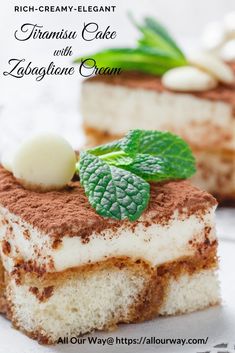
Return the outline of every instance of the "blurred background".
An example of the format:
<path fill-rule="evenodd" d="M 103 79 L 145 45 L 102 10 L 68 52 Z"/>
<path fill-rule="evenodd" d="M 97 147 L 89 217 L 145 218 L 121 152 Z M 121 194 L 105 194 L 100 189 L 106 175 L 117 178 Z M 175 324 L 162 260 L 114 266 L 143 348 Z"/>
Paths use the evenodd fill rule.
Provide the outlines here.
<path fill-rule="evenodd" d="M 40 5 L 81 5 L 86 7 L 90 5 L 116 5 L 116 11 L 112 13 L 18 13 L 14 12 L 14 5 L 26 5 L 25 0 L 0 0 L 0 42 L 1 46 L 0 65 L 0 157 L 3 150 L 7 150 L 29 135 L 43 131 L 49 131 L 59 133 L 69 140 L 75 148 L 79 148 L 84 142 L 84 137 L 82 133 L 82 118 L 80 114 L 80 108 L 79 98 L 82 79 L 77 70 L 73 76 L 47 76 L 38 83 L 33 75 L 22 78 L 15 78 L 7 76 L 3 76 L 3 72 L 9 70 L 8 60 L 12 58 L 25 58 L 27 62 L 32 61 L 33 66 L 47 66 L 52 61 L 58 66 L 70 66 L 75 57 L 94 52 L 105 47 L 126 46 L 132 46 L 137 36 L 137 32 L 127 17 L 127 12 L 131 11 L 135 18 L 139 20 L 146 15 L 150 15 L 161 21 L 169 30 L 184 50 L 200 47 L 202 43 L 201 38 L 204 29 L 209 22 L 221 21 L 226 14 L 235 10 L 235 0 L 112 0 L 85 0 L 81 1 L 69 0 L 51 0 L 47 2 L 41 1 Z M 65 29 L 76 31 L 80 34 L 85 22 L 97 22 L 102 30 L 109 26 L 118 33 L 115 40 L 101 40 L 86 42 L 79 37 L 75 40 L 30 40 L 23 42 L 17 41 L 14 37 L 14 32 L 20 29 L 22 24 L 27 23 L 42 25 L 44 30 L 53 31 L 59 31 Z M 230 274 L 234 257 L 234 234 L 235 224 L 234 209 L 221 208 L 216 212 L 217 232 L 219 236 L 223 241 L 220 255 L 223 260 L 222 265 L 223 276 L 222 280 L 223 292 L 222 297 L 226 303 L 234 303 L 234 288 L 231 281 Z M 233 311 L 229 307 L 222 320 L 218 320 L 217 336 L 224 335 L 223 339 L 234 336 L 234 326 Z M 72 45 L 73 57 L 53 57 L 53 51 Z M 38 6 L 38 0 L 29 0 L 26 4 Z"/>
<path fill-rule="evenodd" d="M 86 7 L 90 5 L 116 5 L 116 11 L 112 13 L 31 13 L 14 13 L 14 5 L 26 5 L 25 1 L 2 0 L 0 15 L 0 35 L 1 49 L 0 64 L 1 68 L 0 85 L 0 152 L 18 142 L 26 136 L 35 132 L 48 130 L 60 133 L 66 137 L 77 148 L 84 142 L 81 130 L 81 118 L 79 110 L 79 93 L 81 78 L 78 73 L 70 77 L 60 76 L 54 77 L 48 76 L 39 82 L 35 81 L 35 77 L 29 76 L 22 78 L 3 77 L 3 71 L 9 70 L 8 60 L 12 58 L 25 58 L 27 62 L 32 61 L 33 66 L 46 66 L 53 60 L 57 66 L 67 66 L 72 65 L 72 59 L 79 55 L 91 53 L 103 47 L 133 45 L 133 41 L 137 35 L 134 27 L 127 18 L 128 10 L 139 20 L 145 15 L 154 16 L 165 24 L 184 49 L 200 46 L 202 31 L 208 22 L 222 19 L 225 14 L 235 10 L 235 0 L 147 0 L 143 1 L 129 0 L 104 0 L 97 2 L 85 0 L 79 3 L 73 0 L 69 1 L 53 0 L 42 5 L 82 5 Z M 76 30 L 80 35 L 84 22 L 98 22 L 103 31 L 109 24 L 112 29 L 117 31 L 117 38 L 113 40 L 101 40 L 86 42 L 79 37 L 75 40 L 30 40 L 23 42 L 17 41 L 14 37 L 14 32 L 25 22 L 42 25 L 44 30 L 53 31 L 58 31 L 62 29 Z M 53 57 L 53 51 L 71 45 L 73 49 L 73 57 Z M 30 0 L 27 5 L 38 5 L 38 0 Z"/>

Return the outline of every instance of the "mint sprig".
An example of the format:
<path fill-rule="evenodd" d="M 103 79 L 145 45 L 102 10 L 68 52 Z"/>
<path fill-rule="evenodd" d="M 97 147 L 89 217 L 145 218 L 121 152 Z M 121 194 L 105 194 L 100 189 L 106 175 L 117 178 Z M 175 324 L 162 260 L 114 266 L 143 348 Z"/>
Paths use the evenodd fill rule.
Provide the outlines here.
<path fill-rule="evenodd" d="M 169 33 L 160 23 L 151 17 L 146 17 L 141 25 L 137 23 L 132 19 L 133 23 L 141 33 L 141 37 L 137 42 L 135 47 L 131 48 L 117 48 L 107 49 L 91 54 L 88 56 L 82 56 L 75 59 L 74 63 L 80 63 L 85 60 L 86 60 L 86 65 L 94 65 L 94 64 L 94 59 L 98 68 L 106 67 L 115 68 L 120 68 L 125 71 L 139 71 L 159 76 L 163 75 L 167 71 L 172 68 L 187 65 L 187 61 L 183 53 Z M 88 61 L 89 58 L 93 60 Z"/>
<path fill-rule="evenodd" d="M 81 183 L 83 187 L 91 205 L 101 216 L 113 218 L 119 220 L 128 219 L 131 221 L 138 219 L 147 206 L 149 201 L 150 193 L 149 181 L 155 182 L 182 179 L 190 177 L 195 173 L 195 160 L 189 147 L 186 142 L 177 136 L 168 132 L 141 130 L 131 130 L 123 139 L 93 148 L 81 153 L 77 168 L 77 172 L 80 176 Z"/>

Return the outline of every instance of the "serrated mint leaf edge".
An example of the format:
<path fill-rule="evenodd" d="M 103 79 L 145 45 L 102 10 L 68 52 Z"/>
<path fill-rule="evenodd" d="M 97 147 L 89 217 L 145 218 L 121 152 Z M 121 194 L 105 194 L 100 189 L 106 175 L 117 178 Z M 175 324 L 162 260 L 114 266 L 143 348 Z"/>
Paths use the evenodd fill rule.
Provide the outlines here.
<path fill-rule="evenodd" d="M 185 162 L 189 164 L 187 168 L 189 171 L 183 179 L 192 176 L 196 171 L 196 161 L 191 149 L 187 142 L 178 136 L 167 131 L 145 130 L 136 129 L 131 131 L 121 140 L 121 148 L 128 154 L 134 158 L 138 156 L 139 154 L 165 158 L 169 161 L 166 163 L 175 164 L 169 160 L 172 159 L 177 163 Z M 172 139 L 172 143 L 167 145 L 165 149 L 158 153 L 149 151 L 148 153 L 143 152 L 144 141 L 141 139 L 148 138 L 153 141 L 157 138 L 162 139 L 163 137 L 168 139 Z M 175 145 L 181 145 L 181 152 L 177 155 L 172 154 L 167 156 L 167 152 Z"/>
<path fill-rule="evenodd" d="M 113 152 L 121 151 L 122 150 L 121 145 L 122 140 L 123 139 L 117 140 L 104 144 L 91 148 L 85 151 L 88 153 L 92 154 L 96 156 L 101 156 L 108 153 Z"/>

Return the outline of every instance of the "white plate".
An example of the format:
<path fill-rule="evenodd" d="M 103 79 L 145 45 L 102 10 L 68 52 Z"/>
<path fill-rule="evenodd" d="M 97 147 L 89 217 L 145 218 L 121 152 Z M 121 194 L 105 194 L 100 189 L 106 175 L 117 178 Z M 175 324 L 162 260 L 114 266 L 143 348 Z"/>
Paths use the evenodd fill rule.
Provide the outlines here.
<path fill-rule="evenodd" d="M 38 345 L 37 343 L 12 328 L 10 322 L 0 316 L 0 353 L 76 353 L 123 352 L 121 353 L 130 352 L 142 353 L 155 352 L 166 353 L 189 352 L 195 353 L 199 352 L 212 353 L 235 353 L 235 249 L 235 233 L 233 238 L 235 209 L 225 210 L 221 209 L 217 214 L 218 232 L 221 238 L 219 249 L 219 253 L 221 261 L 220 277 L 221 283 L 223 303 L 221 307 L 212 308 L 199 312 L 187 315 L 167 318 L 159 318 L 152 321 L 141 324 L 129 325 L 121 325 L 117 331 L 110 333 L 99 333 L 93 334 L 93 337 L 104 338 L 112 337 L 114 340 L 122 338 L 131 339 L 145 336 L 149 338 L 153 337 L 162 339 L 167 338 L 204 338 L 208 337 L 208 341 L 206 345 L 178 345 L 166 344 L 156 345 L 152 344 L 138 345 L 117 344 L 109 345 L 89 344 L 85 336 L 85 344 L 56 345 L 47 347 Z M 222 343 L 228 346 L 223 348 L 213 347 Z"/>

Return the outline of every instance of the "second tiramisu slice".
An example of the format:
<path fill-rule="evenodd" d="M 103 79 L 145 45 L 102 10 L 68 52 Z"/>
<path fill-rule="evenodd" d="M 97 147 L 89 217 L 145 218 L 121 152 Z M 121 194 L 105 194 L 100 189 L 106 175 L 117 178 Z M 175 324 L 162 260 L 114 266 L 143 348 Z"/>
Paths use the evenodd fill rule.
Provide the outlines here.
<path fill-rule="evenodd" d="M 234 64 L 227 65 L 220 60 L 207 53 L 194 53 L 185 57 L 169 35 L 155 20 L 148 18 L 138 28 L 142 35 L 136 48 L 124 48 L 104 50 L 89 56 L 95 60 L 98 67 L 119 65 L 122 70 L 121 74 L 103 75 L 97 75 L 83 81 L 81 95 L 81 109 L 84 120 L 84 126 L 88 144 L 93 145 L 113 140 L 123 136 L 131 129 L 151 129 L 174 132 L 183 138 L 190 144 L 197 159 L 197 172 L 192 181 L 198 186 L 214 194 L 222 201 L 235 200 L 235 87 Z M 82 59 L 84 57 L 76 59 L 79 63 Z M 89 65 L 89 60 L 85 63 Z"/>

